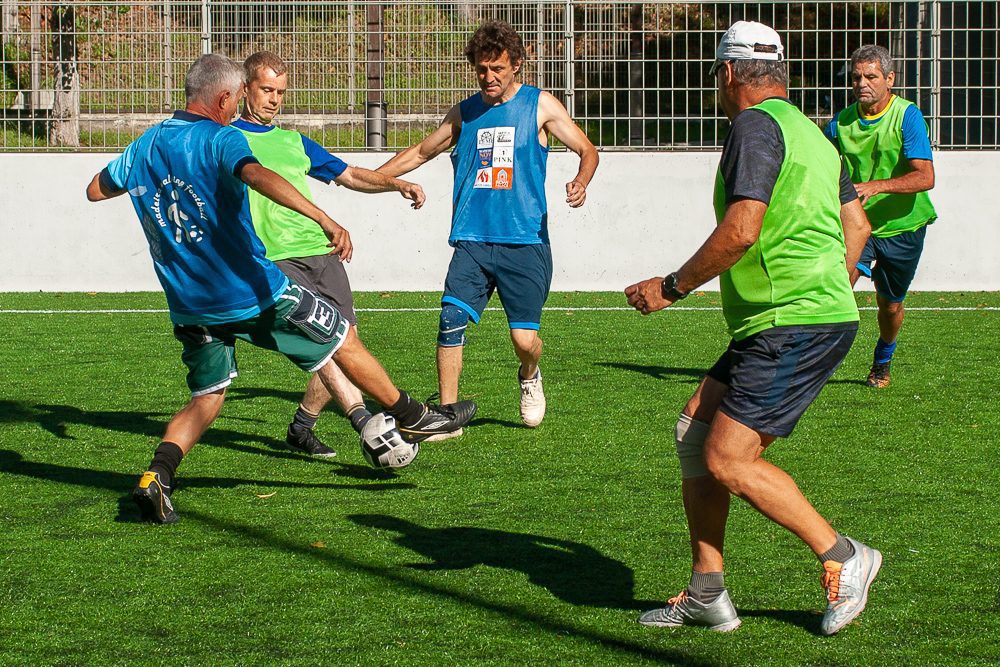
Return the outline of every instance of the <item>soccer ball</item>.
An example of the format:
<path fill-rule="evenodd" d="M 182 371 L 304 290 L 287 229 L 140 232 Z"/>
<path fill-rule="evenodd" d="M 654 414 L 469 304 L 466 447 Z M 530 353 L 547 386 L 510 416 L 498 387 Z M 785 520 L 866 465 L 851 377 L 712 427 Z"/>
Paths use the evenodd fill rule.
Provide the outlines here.
<path fill-rule="evenodd" d="M 363 427 L 361 435 L 361 447 L 363 455 L 366 461 L 376 468 L 383 469 L 387 468 L 392 469 L 402 468 L 410 464 L 417 456 L 419 449 L 419 445 L 407 443 L 396 428 L 396 422 L 392 416 L 382 412 L 371 417 Z"/>

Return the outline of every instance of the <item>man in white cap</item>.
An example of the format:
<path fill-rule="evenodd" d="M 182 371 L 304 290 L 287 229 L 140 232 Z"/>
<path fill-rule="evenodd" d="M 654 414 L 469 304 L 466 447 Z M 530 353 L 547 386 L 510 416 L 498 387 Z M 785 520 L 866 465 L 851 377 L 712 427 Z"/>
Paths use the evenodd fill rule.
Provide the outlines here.
<path fill-rule="evenodd" d="M 731 495 L 736 495 L 804 541 L 821 560 L 828 604 L 820 630 L 825 634 L 835 633 L 864 610 L 870 585 L 881 565 L 881 553 L 855 540 L 838 534 L 806 499 L 790 476 L 761 456 L 773 441 L 788 434 L 846 355 L 856 334 L 859 317 L 847 270 L 856 263 L 870 231 L 866 216 L 838 155 L 821 131 L 788 100 L 783 47 L 777 33 L 763 24 L 740 21 L 725 32 L 710 72 L 717 80 L 719 103 L 732 124 L 720 161 L 713 198 L 718 226 L 696 253 L 677 271 L 632 285 L 625 290 L 629 303 L 644 315 L 668 307 L 708 280 L 720 276 L 722 304 L 732 341 L 689 400 L 675 427 L 675 442 L 681 469 L 683 500 L 689 528 L 693 562 L 690 584 L 664 607 L 644 613 L 639 623 L 655 626 L 701 625 L 720 632 L 737 629 L 740 620 L 723 582 L 723 545 Z"/>

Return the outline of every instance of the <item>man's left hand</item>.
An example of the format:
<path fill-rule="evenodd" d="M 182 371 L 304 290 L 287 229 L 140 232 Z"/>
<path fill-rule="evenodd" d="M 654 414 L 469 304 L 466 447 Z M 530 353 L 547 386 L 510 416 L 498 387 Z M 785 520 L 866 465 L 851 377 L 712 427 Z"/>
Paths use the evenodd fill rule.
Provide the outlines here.
<path fill-rule="evenodd" d="M 586 186 L 578 181 L 574 180 L 566 184 L 566 190 L 567 194 L 566 201 L 570 207 L 575 208 L 582 206 L 586 199 Z"/>
<path fill-rule="evenodd" d="M 855 188 L 862 204 L 867 203 L 868 199 L 873 196 L 882 193 L 876 181 L 871 181 L 862 183 L 855 184 Z"/>
<path fill-rule="evenodd" d="M 625 294 L 630 305 L 640 312 L 645 315 L 661 310 L 671 305 L 673 301 L 666 299 L 662 296 L 663 277 L 656 277 L 631 285 L 625 289 Z"/>

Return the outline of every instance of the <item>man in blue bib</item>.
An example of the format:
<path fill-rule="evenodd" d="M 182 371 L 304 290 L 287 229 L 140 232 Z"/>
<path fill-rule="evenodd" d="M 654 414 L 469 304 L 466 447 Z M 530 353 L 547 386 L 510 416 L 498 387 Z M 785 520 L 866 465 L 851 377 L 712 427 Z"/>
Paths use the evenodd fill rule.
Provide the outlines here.
<path fill-rule="evenodd" d="M 444 286 L 437 351 L 439 390 L 442 405 L 457 402 L 467 321 L 478 322 L 493 292 L 497 290 L 508 319 L 513 346 L 520 363 L 518 374 L 521 391 L 520 411 L 523 424 L 533 428 L 542 422 L 546 408 L 538 363 L 543 349 L 539 332 L 542 309 L 551 285 L 552 267 L 544 186 L 549 134 L 580 157 L 578 173 L 566 186 L 566 202 L 574 208 L 582 205 L 599 160 L 596 149 L 555 96 L 516 81 L 526 55 L 520 35 L 504 21 L 489 21 L 477 29 L 464 51 L 476 74 L 481 91 L 454 106 L 434 132 L 389 160 L 378 171 L 397 177 L 409 172 L 450 148 L 454 171 L 453 214 L 449 243 L 455 248 Z"/>
<path fill-rule="evenodd" d="M 247 186 L 318 224 L 330 240 L 329 247 L 346 262 L 353 250 L 349 233 L 301 194 L 287 180 L 258 163 L 241 131 L 229 126 L 244 92 L 244 68 L 223 56 L 212 54 L 197 59 L 185 78 L 186 108 L 143 133 L 91 181 L 87 188 L 88 200 L 99 201 L 128 194 L 145 233 L 155 270 L 166 295 L 175 336 L 182 345 L 191 400 L 173 416 L 146 472 L 141 477 L 132 495 L 146 520 L 170 524 L 179 518 L 169 497 L 178 465 L 220 413 L 227 388 L 237 374 L 235 341 L 239 339 L 282 354 L 304 371 L 317 372 L 329 363 L 336 363 L 347 377 L 395 416 L 402 437 L 412 444 L 464 426 L 474 409 L 456 418 L 416 401 L 398 389 L 337 309 L 287 278 L 267 256 L 250 218 Z"/>

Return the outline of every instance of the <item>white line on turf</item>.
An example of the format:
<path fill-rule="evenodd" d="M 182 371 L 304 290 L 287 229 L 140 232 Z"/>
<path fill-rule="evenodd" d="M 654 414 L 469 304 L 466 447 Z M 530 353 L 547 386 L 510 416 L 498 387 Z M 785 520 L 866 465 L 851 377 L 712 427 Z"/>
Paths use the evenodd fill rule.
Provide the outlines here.
<path fill-rule="evenodd" d="M 0 314 L 54 314 L 58 315 L 73 314 L 162 314 L 170 312 L 165 309 L 97 309 L 77 310 L 73 309 L 61 310 L 35 309 L 0 309 Z M 611 312 L 626 312 L 635 310 L 630 307 L 562 307 L 550 306 L 542 309 L 549 312 L 576 312 L 580 311 Z M 907 307 L 906 311 L 950 312 L 1000 311 L 1000 307 Z M 436 312 L 440 309 L 436 307 L 402 307 L 398 308 L 356 308 L 356 312 Z M 680 311 L 695 311 L 716 312 L 721 311 L 721 307 L 695 307 L 673 306 L 663 312 Z M 877 311 L 876 307 L 860 307 L 860 311 Z M 498 307 L 490 307 L 486 311 L 503 311 Z"/>

